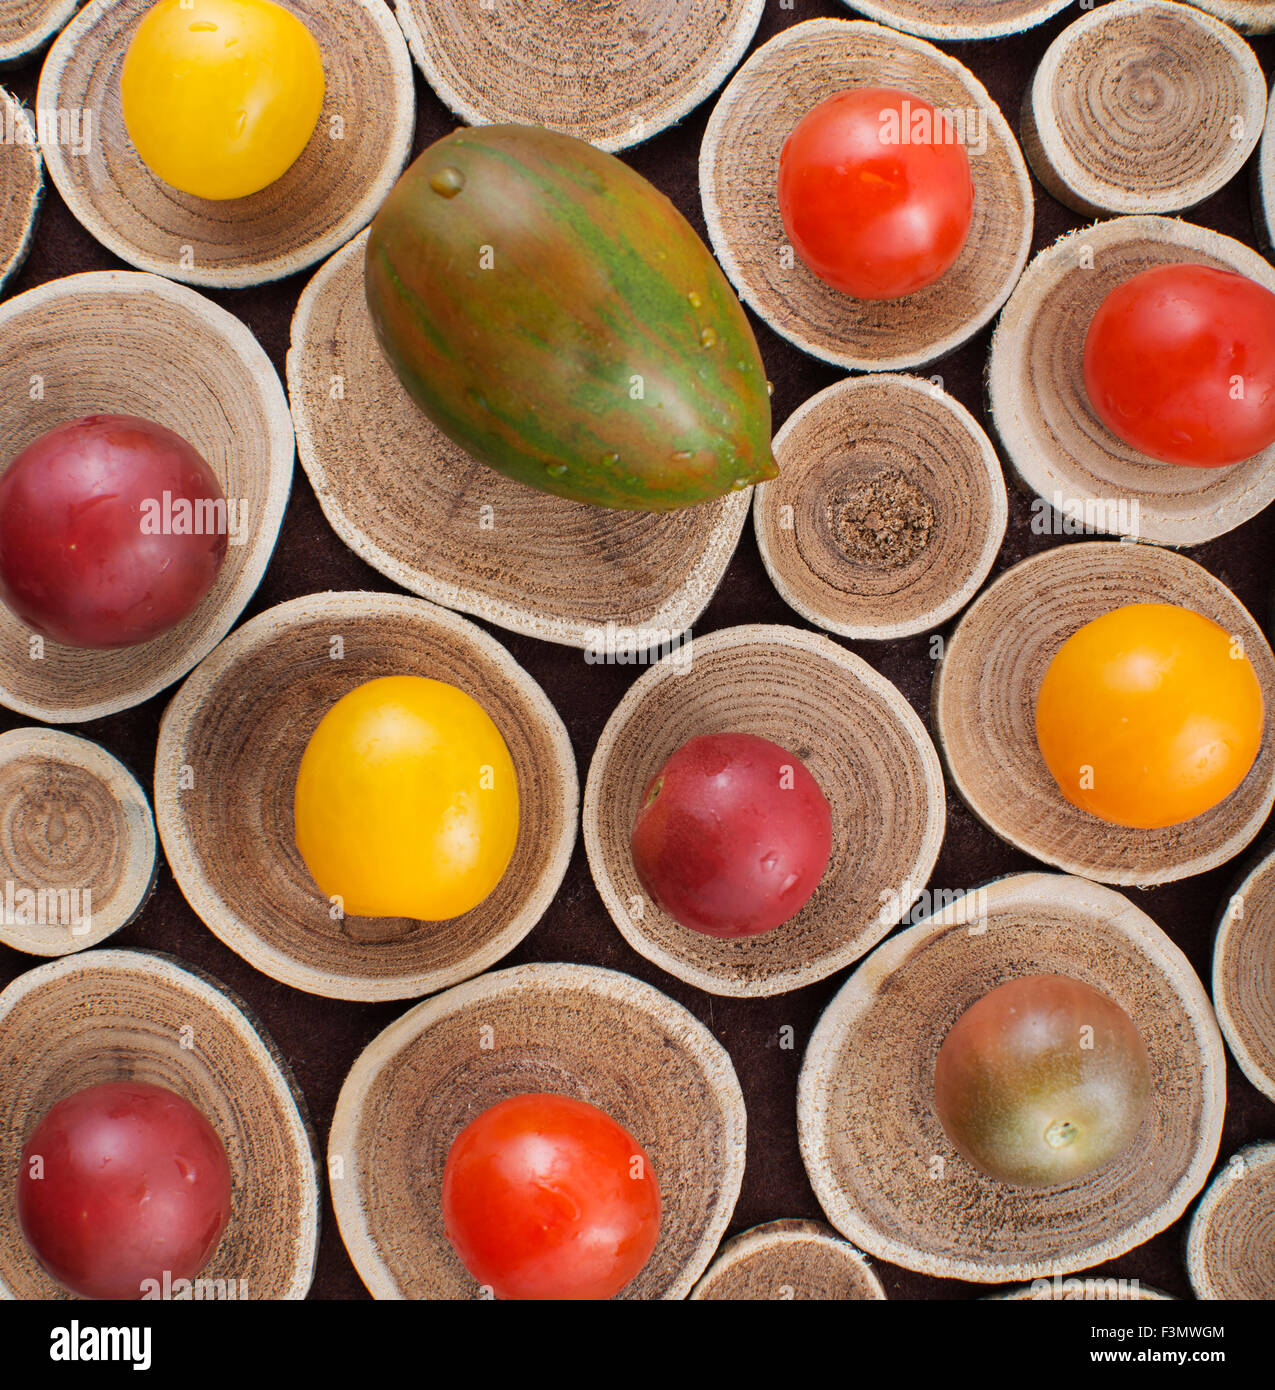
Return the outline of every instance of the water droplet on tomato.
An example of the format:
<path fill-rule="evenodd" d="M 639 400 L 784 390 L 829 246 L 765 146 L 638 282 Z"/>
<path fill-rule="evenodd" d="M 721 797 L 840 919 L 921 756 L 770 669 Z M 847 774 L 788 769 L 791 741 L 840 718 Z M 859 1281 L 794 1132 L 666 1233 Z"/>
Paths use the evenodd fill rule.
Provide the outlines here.
<path fill-rule="evenodd" d="M 437 194 L 448 199 L 454 198 L 463 188 L 465 184 L 465 176 L 460 170 L 452 166 L 448 166 L 435 172 L 430 179 L 430 187 Z"/>
<path fill-rule="evenodd" d="M 546 470 L 551 476 L 558 477 L 565 476 L 569 470 L 567 463 L 554 463 L 547 466 Z"/>
<path fill-rule="evenodd" d="M 701 332 L 700 339 L 701 348 L 710 349 L 716 346 L 718 340 L 715 330 L 711 327 L 705 327 Z"/>
<path fill-rule="evenodd" d="M 702 297 L 695 291 L 691 291 L 687 296 L 690 304 L 693 308 L 697 309 L 702 306 Z"/>

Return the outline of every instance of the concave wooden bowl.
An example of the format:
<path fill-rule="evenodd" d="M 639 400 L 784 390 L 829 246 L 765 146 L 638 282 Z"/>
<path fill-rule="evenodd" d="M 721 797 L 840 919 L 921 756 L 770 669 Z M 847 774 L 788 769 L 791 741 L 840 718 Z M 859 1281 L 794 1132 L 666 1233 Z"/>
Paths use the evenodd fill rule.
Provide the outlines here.
<path fill-rule="evenodd" d="M 1275 1101 L 1275 852 L 1271 852 L 1247 873 L 1223 906 L 1215 938 L 1212 971 L 1212 993 L 1219 1024 L 1231 1052 L 1246 1078 L 1269 1099 Z"/>
<path fill-rule="evenodd" d="M 1022 32 L 1038 25 L 1067 7 L 1071 0 L 855 0 L 851 8 L 885 24 L 916 35 L 948 41 L 992 39 Z"/>
<path fill-rule="evenodd" d="M 186 674 L 222 639 L 256 590 L 274 549 L 291 487 L 295 443 L 286 398 L 269 358 L 241 320 L 198 293 L 160 277 L 132 272 L 92 272 L 53 280 L 0 304 L 0 351 L 12 388 L 0 397 L 0 471 L 44 432 L 74 419 L 103 412 L 147 417 L 179 433 L 204 457 L 238 511 L 241 533 L 231 536 L 222 570 L 211 592 L 188 619 L 150 642 L 117 650 L 81 650 L 42 640 L 0 606 L 0 705 L 50 723 L 85 722 L 140 704 Z"/>
<path fill-rule="evenodd" d="M 1027 168 L 1010 127 L 984 87 L 963 64 L 924 41 L 866 22 L 816 18 L 790 26 L 753 53 L 731 80 L 713 110 L 702 141 L 699 168 L 703 210 L 714 251 L 742 299 L 777 332 L 808 353 L 851 370 L 884 371 L 916 367 L 952 351 L 990 321 L 1008 298 L 1029 257 L 1034 215 L 1033 193 Z M 958 260 L 939 282 L 904 299 L 876 302 L 856 299 L 821 282 L 793 252 L 781 221 L 777 196 L 778 160 L 785 139 L 809 110 L 839 90 L 867 86 L 901 87 L 947 110 L 976 113 L 975 125 L 986 116 L 986 149 L 967 141 L 975 189 L 974 216 L 968 240 Z"/>
<path fill-rule="evenodd" d="M 268 1300 L 305 1298 L 313 1278 L 319 1235 L 320 1194 L 313 1135 L 299 1090 L 276 1046 L 238 1000 L 211 979 L 168 956 L 141 951 L 100 949 L 40 966 L 18 977 L 0 995 L 0 1033 L 5 1039 L 5 1066 L 0 1072 L 0 1299 L 71 1299 L 38 1264 L 20 1232 L 13 1199 L 22 1148 L 42 1117 L 61 1099 L 88 1086 L 126 1079 L 162 1086 L 182 1095 L 205 1115 L 225 1145 L 233 1179 L 233 1212 L 222 1239 L 200 1279 L 226 1282 L 205 1296 Z"/>
<path fill-rule="evenodd" d="M 1070 1275 L 1065 1279 L 1060 1276 L 1054 1279 L 1041 1279 L 1037 1284 L 1020 1287 L 1007 1292 L 985 1295 L 985 1301 L 1175 1301 L 1172 1296 L 1133 1279 L 1093 1277 L 1089 1280 Z"/>
<path fill-rule="evenodd" d="M 1264 34 L 1275 31 L 1275 9 L 1270 0 L 1189 0 L 1193 5 L 1224 20 L 1240 32 L 1250 34 Z"/>
<path fill-rule="evenodd" d="M 1066 1274 L 1118 1257 L 1175 1222 L 1201 1188 L 1218 1150 L 1225 1105 L 1225 1052 L 1207 996 L 1188 961 L 1156 924 L 1121 894 L 1093 882 L 1061 875 L 1027 873 L 996 881 L 888 940 L 857 969 L 831 1003 L 811 1037 L 799 1079 L 798 1115 L 800 1147 L 813 1188 L 834 1227 L 867 1253 L 925 1274 L 993 1284 Z M 1130 1015 L 1147 1046 L 1153 1082 L 1152 1105 L 1129 1151 L 1087 1179 L 1038 1190 L 1005 1185 L 978 1172 L 950 1145 L 933 1107 L 935 1057 L 951 1026 L 974 1002 L 1008 979 L 1038 973 L 1072 976 L 1105 993 Z"/>
<path fill-rule="evenodd" d="M 654 4 L 628 0 L 532 0 L 513 5 L 475 0 L 398 0 L 396 11 L 415 58 L 430 86 L 453 112 L 470 125 L 509 122 L 550 127 L 612 152 L 633 145 L 677 122 L 720 86 L 742 57 L 757 29 L 765 0 L 657 0 Z"/>
<path fill-rule="evenodd" d="M 36 956 L 62 956 L 96 945 L 136 918 L 154 887 L 156 868 L 156 834 L 149 801 L 130 771 L 100 745 L 59 730 L 29 726 L 0 734 L 0 889 L 0 942 Z"/>
<path fill-rule="evenodd" d="M 39 79 L 39 107 L 84 112 L 92 119 L 92 141 L 86 152 L 50 139 L 42 145 L 50 175 L 74 215 L 99 242 L 132 266 L 196 285 L 227 288 L 257 285 L 288 276 L 328 256 L 370 221 L 402 171 L 411 148 L 415 121 L 415 98 L 410 53 L 392 12 L 381 0 L 280 0 L 308 26 L 323 54 L 326 89 L 323 110 L 311 140 L 294 165 L 271 186 L 240 200 L 211 201 L 181 192 L 162 181 L 143 163 L 124 128 L 119 75 L 132 36 L 154 0 L 92 0 L 63 31 L 50 52 Z"/>
<path fill-rule="evenodd" d="M 1000 436 L 1006 458 L 1025 491 L 1036 494 L 1042 524 L 1058 533 L 1101 532 L 1175 546 L 1191 546 L 1218 537 L 1253 517 L 1275 499 L 1275 445 L 1249 460 L 1224 468 L 1192 468 L 1154 460 L 1119 441 L 1091 410 L 1083 379 L 1083 348 L 1093 316 L 1110 291 L 1147 268 L 1176 263 L 1201 264 L 1237 271 L 1275 292 L 1275 269 L 1251 248 L 1218 233 L 1171 217 L 1120 217 L 1066 235 L 1034 259 L 1005 308 L 993 338 L 987 379 L 990 416 Z"/>
<path fill-rule="evenodd" d="M 952 783 L 971 810 L 991 831 L 1040 861 L 1103 882 L 1143 888 L 1201 874 L 1230 860 L 1254 839 L 1275 802 L 1275 742 L 1267 737 L 1247 778 L 1226 801 L 1186 823 L 1161 829 L 1136 829 L 1108 823 L 1066 801 L 1043 760 L 1035 735 L 1035 700 L 1048 666 L 1064 642 L 1085 624 L 1119 607 L 1137 603 L 1171 603 L 1199 612 L 1242 640 L 1262 688 L 1267 710 L 1275 710 L 1275 657 L 1256 622 L 1227 587 L 1194 562 L 1172 551 L 1124 543 L 1088 541 L 1048 550 L 1006 571 L 980 596 L 958 623 L 936 673 L 930 714 Z"/>
<path fill-rule="evenodd" d="M 725 1242 L 716 1259 L 688 1296 L 692 1301 L 885 1300 L 885 1289 L 863 1255 L 821 1223 L 805 1220 L 779 1220 L 757 1226 Z"/>
<path fill-rule="evenodd" d="M 83 0 L 0 0 L 0 68 L 7 68 L 21 63 L 44 46 L 69 21 Z"/>
<path fill-rule="evenodd" d="M 781 596 L 801 617 L 850 639 L 890 640 L 930 630 L 949 620 L 969 602 L 989 573 L 1005 534 L 1009 510 L 1001 467 L 991 442 L 967 409 L 937 386 L 909 376 L 875 375 L 844 380 L 814 395 L 789 418 L 773 442 L 780 477 L 755 489 L 754 524 L 763 561 Z"/>
<path fill-rule="evenodd" d="M 483 1294 L 444 1236 L 440 1204 L 441 1179 L 448 1152 L 458 1133 L 488 1107 L 518 1094 L 541 1092 L 569 1095 L 597 1106 L 625 1127 L 646 1150 L 660 1186 L 662 1209 L 660 1238 L 646 1266 L 618 1298 L 683 1299 L 709 1263 L 737 1201 L 745 1160 L 745 1110 L 739 1085 L 726 1051 L 695 1017 L 653 987 L 620 973 L 592 966 L 537 963 L 487 974 L 417 1005 L 373 1040 L 345 1080 L 333 1117 L 328 1160 L 335 1213 L 350 1257 L 374 1298 L 470 1299 Z"/>
<path fill-rule="evenodd" d="M 1196 1297 L 1203 1300 L 1275 1300 L 1275 1142 L 1254 1143 L 1238 1151 L 1212 1180 L 1191 1217 L 1186 1246 L 1187 1272 Z"/>
<path fill-rule="evenodd" d="M 1117 0 L 1082 15 L 1053 41 L 1029 86 L 1022 108 L 1023 149 L 1035 174 L 1055 197 L 1085 217 L 1122 213 L 1168 213 L 1194 207 L 1218 191 L 1240 172 L 1261 136 L 1267 109 L 1266 79 L 1253 49 L 1228 25 L 1187 4 L 1166 0 Z"/>
<path fill-rule="evenodd" d="M 545 693 L 496 641 L 462 618 L 413 597 L 345 591 L 312 595 L 275 606 L 241 627 L 201 664 L 173 698 L 161 722 L 155 768 L 155 807 L 161 841 L 178 884 L 194 910 L 224 943 L 266 974 L 296 988 L 324 996 L 365 1001 L 418 997 L 487 969 L 523 939 L 547 909 L 564 875 L 576 837 L 578 790 L 574 759 L 564 726 Z M 476 698 L 502 732 L 518 777 L 521 822 L 514 857 L 496 889 L 469 913 L 442 923 L 338 915 L 313 881 L 295 845 L 293 800 L 300 759 L 318 723 L 341 696 L 371 679 L 389 675 L 419 675 L 451 683 Z"/>
<path fill-rule="evenodd" d="M 716 631 L 667 656 L 635 682 L 608 720 L 596 747 L 586 783 L 582 832 L 595 885 L 620 932 L 635 950 L 671 974 L 713 994 L 740 997 L 771 996 L 823 979 L 864 954 L 906 915 L 929 878 L 943 838 L 946 806 L 939 758 L 918 716 L 898 690 L 868 664 L 827 637 L 784 626 L 749 625 Z M 721 732 L 746 732 L 772 740 L 806 764 L 831 806 L 834 849 L 820 885 L 798 914 L 771 932 L 749 938 L 717 939 L 685 928 L 647 899 L 633 865 L 629 839 L 646 784 L 670 755 L 692 736 Z"/>
<path fill-rule="evenodd" d="M 7 91 L 0 87 L 0 133 L 7 135 L 11 128 L 13 138 L 0 141 L 0 290 L 13 277 L 25 262 L 33 240 L 44 189 L 43 163 L 35 136 L 35 125 L 26 109 Z"/>
<path fill-rule="evenodd" d="M 435 428 L 402 387 L 376 342 L 366 303 L 363 273 L 366 233 L 326 262 L 303 293 L 293 323 L 287 371 L 300 458 L 332 528 L 355 553 L 396 583 L 423 597 L 535 638 L 602 651 L 609 628 L 643 633 L 648 648 L 689 628 L 707 605 L 731 560 L 747 516 L 752 489 L 673 514 L 643 514 L 574 503 L 530 489 L 473 460 Z"/>

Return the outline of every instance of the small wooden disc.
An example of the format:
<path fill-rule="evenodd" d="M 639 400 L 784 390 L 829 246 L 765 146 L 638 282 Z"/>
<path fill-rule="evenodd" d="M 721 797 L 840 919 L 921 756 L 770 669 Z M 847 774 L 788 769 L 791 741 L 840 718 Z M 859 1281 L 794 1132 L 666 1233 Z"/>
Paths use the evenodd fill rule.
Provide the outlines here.
<path fill-rule="evenodd" d="M 346 592 L 311 595 L 275 606 L 238 629 L 194 672 L 174 697 L 161 722 L 156 758 L 155 801 L 159 833 L 174 876 L 193 909 L 222 941 L 263 972 L 295 988 L 330 997 L 367 1001 L 416 997 L 458 982 L 491 966 L 522 940 L 548 908 L 562 880 L 576 837 L 578 790 L 574 759 L 565 728 L 546 694 L 498 643 L 464 618 L 404 595 Z M 479 906 L 446 922 L 340 916 L 312 879 L 296 847 L 292 804 L 303 750 L 321 719 L 343 694 L 374 678 L 403 674 L 422 675 L 456 685 L 479 702 L 499 728 L 516 768 L 520 798 L 520 828 L 514 855 L 498 886 Z"/>
<path fill-rule="evenodd" d="M 218 1247 L 201 1275 L 204 1299 L 298 1300 L 305 1297 L 313 1278 L 319 1237 L 320 1194 L 313 1137 L 301 1094 L 275 1044 L 232 995 L 211 979 L 168 956 L 143 951 L 100 949 L 46 964 L 21 975 L 0 994 L 0 1033 L 5 1039 L 5 1066 L 0 1071 L 0 1299 L 72 1299 L 38 1264 L 22 1236 L 15 1211 L 14 1196 L 22 1149 L 39 1122 L 56 1102 L 86 1087 L 126 1079 L 161 1086 L 182 1095 L 204 1114 L 225 1146 L 232 1174 L 232 1215 Z"/>
<path fill-rule="evenodd" d="M 821 1223 L 803 1220 L 779 1220 L 752 1228 L 726 1242 L 715 1261 L 688 1296 L 692 1301 L 847 1300 L 885 1300 L 886 1294 L 881 1282 L 863 1255 Z"/>
<path fill-rule="evenodd" d="M 335 1109 L 328 1147 L 333 1202 L 344 1243 L 363 1281 L 375 1298 L 435 1300 L 481 1297 L 482 1291 L 444 1236 L 439 1194 L 445 1161 L 458 1132 L 494 1104 L 522 1093 L 566 1094 L 598 1107 L 629 1131 L 646 1152 L 660 1187 L 662 1210 L 659 1240 L 646 1266 L 618 1296 L 621 1300 L 683 1299 L 707 1266 L 732 1215 L 744 1172 L 746 1119 L 742 1094 L 727 1052 L 693 1015 L 654 988 L 623 974 L 593 966 L 537 963 L 489 973 L 417 1005 L 373 1040 L 348 1074 Z"/>
<path fill-rule="evenodd" d="M 43 147 L 50 175 L 74 215 L 97 240 L 129 264 L 191 284 L 225 288 L 258 285 L 301 271 L 340 247 L 369 222 L 403 170 L 414 137 L 415 99 L 410 53 L 392 12 L 381 0 L 278 0 L 305 23 L 322 50 L 326 88 L 323 111 L 311 140 L 294 165 L 272 185 L 245 198 L 214 202 L 180 192 L 158 178 L 141 160 L 124 126 L 119 74 L 134 32 L 154 0 L 91 0 L 52 47 L 39 79 L 39 108 L 83 113 L 92 120 L 91 140 L 45 139 Z"/>
<path fill-rule="evenodd" d="M 739 62 L 757 30 L 765 0 L 658 0 L 654 5 L 640 0 L 519 0 L 399 0 L 397 12 L 414 56 L 432 89 L 457 116 L 472 125 L 508 122 L 544 126 L 585 140 L 603 150 L 616 151 L 638 143 L 677 122 L 717 89 Z"/>
<path fill-rule="evenodd" d="M 287 371 L 300 458 L 331 526 L 355 553 L 399 585 L 421 596 L 529 636 L 588 649 L 606 639 L 608 628 L 645 634 L 644 647 L 675 637 L 695 621 L 711 599 L 734 553 L 748 513 L 751 489 L 669 515 L 623 512 L 566 501 L 524 486 L 476 462 L 438 431 L 401 386 L 376 342 L 364 294 L 365 233 L 330 259 L 303 293 L 293 323 Z"/>
<path fill-rule="evenodd" d="M 1068 234 L 1034 258 L 1006 307 L 994 335 L 988 371 L 989 413 L 1002 441 L 1006 457 L 1026 491 L 1037 494 L 1033 526 L 1047 533 L 1074 534 L 1084 529 L 1176 546 L 1196 545 L 1234 529 L 1275 501 L 1275 445 L 1246 462 L 1223 468 L 1190 468 L 1156 461 L 1122 443 L 1098 420 L 1089 403 L 1083 376 L 1084 343 L 1094 315 L 1112 289 L 1148 268 L 1175 263 L 1201 264 L 1238 271 L 1275 292 L 1275 269 L 1253 250 L 1221 234 L 1171 218 L 1144 216 L 1119 218 Z"/>
<path fill-rule="evenodd" d="M 1004 303 L 1027 263 L 1035 208 L 1028 170 L 1009 125 L 981 83 L 959 62 L 924 41 L 870 23 L 815 18 L 786 28 L 752 54 L 727 86 L 708 121 L 700 152 L 700 195 L 713 250 L 743 300 L 777 332 L 808 353 L 854 371 L 888 371 L 915 367 L 950 352 L 988 323 Z M 777 175 L 780 150 L 791 131 L 814 106 L 839 90 L 869 86 L 900 87 L 959 117 L 951 123 L 958 137 L 964 132 L 975 188 L 973 220 L 967 243 L 956 263 L 939 282 L 905 299 L 875 302 L 856 299 L 822 282 L 807 269 L 788 242 L 778 208 Z"/>
<path fill-rule="evenodd" d="M 181 434 L 206 460 L 237 512 L 224 563 L 212 590 L 188 619 L 150 642 L 116 650 L 78 649 L 43 640 L 0 606 L 0 705 L 49 723 L 89 721 L 140 704 L 189 672 L 229 630 L 261 581 L 275 544 L 291 488 L 295 444 L 285 393 L 266 352 L 242 321 L 197 292 L 159 277 L 132 272 L 93 272 L 52 280 L 0 304 L 0 354 L 13 389 L 0 394 L 0 472 L 30 443 L 56 426 L 91 414 L 118 413 L 151 419 Z"/>
<path fill-rule="evenodd" d="M 1054 40 L 1037 70 L 1022 105 L 1023 149 L 1036 175 L 1055 197 L 1085 217 L 1121 213 L 1167 213 L 1197 206 L 1238 175 L 1261 137 L 1267 106 L 1266 80 L 1253 49 L 1231 27 L 1191 6 L 1168 0 L 1117 0 L 1080 17 Z"/>
<path fill-rule="evenodd" d="M 938 741 L 955 789 L 977 817 L 994 833 L 1040 861 L 1101 882 L 1146 887 L 1201 874 L 1230 860 L 1256 836 L 1275 802 L 1275 745 L 1267 739 L 1245 781 L 1221 805 L 1183 824 L 1160 829 L 1135 829 L 1108 823 L 1066 801 L 1043 760 L 1035 735 L 1035 702 L 1045 672 L 1061 645 L 1085 624 L 1119 607 L 1137 603 L 1171 603 L 1199 612 L 1239 638 L 1255 669 L 1268 710 L 1275 709 L 1275 657 L 1256 622 L 1227 587 L 1194 562 L 1176 553 L 1142 545 L 1093 542 L 1062 546 L 1030 558 L 1004 573 L 980 596 L 958 624 L 936 673 L 931 710 Z"/>
<path fill-rule="evenodd" d="M 980 1282 L 1024 1281 L 1084 1269 L 1124 1254 L 1175 1222 L 1205 1182 L 1219 1145 L 1225 1106 L 1225 1055 L 1207 996 L 1188 960 L 1148 916 L 1115 890 L 1062 874 L 1017 874 L 978 889 L 884 943 L 855 971 L 828 1007 L 811 1038 L 798 1083 L 798 1125 L 802 1154 L 816 1195 L 835 1228 L 871 1255 L 928 1275 Z M 938 1121 L 933 1102 L 935 1058 L 951 1026 L 975 1002 L 1008 979 L 1038 973 L 1070 975 L 1103 992 L 1129 1014 L 1147 1047 L 1153 1084 L 1152 1105 L 1130 1148 L 1108 1166 L 1080 1181 L 1038 1189 L 1008 1185 L 981 1174 L 955 1150 Z"/>
<path fill-rule="evenodd" d="M 1203 1300 L 1275 1300 L 1275 1142 L 1251 1144 L 1237 1152 L 1213 1179 L 1192 1216 L 1187 1238 L 1187 1272 L 1196 1297 Z"/>
<path fill-rule="evenodd" d="M 1215 939 L 1212 974 L 1213 999 L 1222 1033 L 1243 1074 L 1260 1091 L 1275 1102 L 1275 853 L 1268 854 L 1244 878 L 1223 907 Z"/>
<path fill-rule="evenodd" d="M 1149 1286 L 1141 1285 L 1140 1280 L 1098 1276 L 1087 1278 L 1075 1276 L 1055 1276 L 1051 1279 L 1038 1279 L 1032 1284 L 1001 1293 L 984 1296 L 987 1301 L 1174 1301 L 1172 1296 Z"/>
<path fill-rule="evenodd" d="M 840 381 L 811 398 L 788 419 L 773 443 L 781 476 L 755 490 L 754 524 L 763 561 L 782 598 L 802 617 L 834 633 L 855 639 L 888 640 L 928 631 L 947 621 L 969 602 L 989 573 L 1005 534 L 1009 510 L 1001 467 L 991 442 L 966 408 L 935 385 L 908 376 L 876 375 Z"/>
<path fill-rule="evenodd" d="M 0 0 L 0 67 L 10 67 L 21 63 L 44 46 L 69 21 L 83 0 Z"/>
<path fill-rule="evenodd" d="M 939 758 L 920 720 L 900 692 L 863 660 L 824 636 L 782 626 L 748 625 L 718 631 L 675 650 L 635 682 L 611 716 L 596 746 L 584 796 L 583 833 L 593 879 L 616 925 L 632 947 L 666 971 L 710 993 L 738 997 L 774 996 L 824 978 L 861 956 L 902 919 L 927 882 L 943 839 L 946 805 Z M 777 929 L 751 938 L 717 939 L 685 928 L 648 901 L 633 865 L 629 839 L 646 784 L 670 755 L 692 736 L 728 731 L 749 733 L 772 740 L 806 764 L 831 806 L 834 850 L 819 886 L 801 911 Z"/>
<path fill-rule="evenodd" d="M 0 88 L 0 163 L 0 290 L 20 270 L 27 257 L 33 240 L 44 188 L 43 163 L 30 114 L 9 92 Z"/>
<path fill-rule="evenodd" d="M 1225 21 L 1241 33 L 1252 34 L 1266 34 L 1275 31 L 1275 7 L 1270 0 L 1188 0 L 1191 4 Z"/>
<path fill-rule="evenodd" d="M 990 39 L 1023 32 L 1038 25 L 1067 7 L 1071 0 L 855 0 L 851 8 L 885 24 L 922 37 L 951 41 Z"/>
<path fill-rule="evenodd" d="M 59 730 L 31 727 L 0 734 L 0 929 L 0 942 L 38 956 L 62 956 L 98 944 L 137 917 L 155 883 L 157 838 L 147 796 L 127 768 L 99 745 Z"/>

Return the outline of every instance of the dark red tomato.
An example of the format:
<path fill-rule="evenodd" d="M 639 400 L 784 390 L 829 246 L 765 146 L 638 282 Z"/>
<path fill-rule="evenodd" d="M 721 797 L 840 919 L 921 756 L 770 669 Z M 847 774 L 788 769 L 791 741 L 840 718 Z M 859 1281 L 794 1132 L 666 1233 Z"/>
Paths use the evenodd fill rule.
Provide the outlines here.
<path fill-rule="evenodd" d="M 972 219 L 974 192 L 969 160 L 950 122 L 926 100 L 896 89 L 868 88 L 840 92 L 814 107 L 792 131 L 780 152 L 778 194 L 781 219 L 796 254 L 817 277 L 839 290 L 864 300 L 889 300 L 913 294 L 940 279 L 956 261 L 967 241 Z"/>
<path fill-rule="evenodd" d="M 214 1252 L 231 1213 L 231 1174 L 223 1145 L 205 1117 L 185 1099 L 162 1087 L 133 1081 L 92 1086 L 60 1101 L 42 1119 L 24 1148 L 17 1192 L 18 1217 L 26 1239 L 44 1268 L 68 1289 L 87 1298 L 129 1300 L 141 1298 L 146 1280 L 194 1279 Z"/>
<path fill-rule="evenodd" d="M 473 1277 L 506 1300 L 603 1300 L 617 1294 L 643 1269 L 656 1243 L 660 1226 L 660 1192 L 650 1160 L 636 1140 L 606 1113 L 584 1102 L 555 1094 L 526 1094 L 493 1105 L 462 1130 L 451 1147 L 444 1170 L 441 1201 L 446 1236 Z"/>
<path fill-rule="evenodd" d="M 149 641 L 188 617 L 212 587 L 223 563 L 228 541 L 224 494 L 213 471 L 187 442 L 161 425 L 133 417 L 98 415 L 71 422 L 40 437 L 18 456 L 0 478 L 0 598 L 23 622 L 54 641 L 80 648 L 113 648 Z"/>
<path fill-rule="evenodd" d="M 1097 311 L 1088 331 L 1084 356 L 1084 378 L 1089 399 L 1098 418 L 1123 442 L 1154 459 L 1181 465 L 1215 467 L 1245 461 L 1275 443 L 1275 294 L 1239 273 L 1198 265 L 1167 265 L 1144 271 L 1112 290 Z"/>
<path fill-rule="evenodd" d="M 752 936 L 774 929 L 794 916 L 811 897 L 827 866 L 832 846 L 831 811 L 818 784 L 800 759 L 770 741 L 749 734 L 727 733 L 693 738 L 676 751 L 649 782 L 632 832 L 631 849 L 638 878 L 655 903 L 683 926 L 716 937 Z"/>

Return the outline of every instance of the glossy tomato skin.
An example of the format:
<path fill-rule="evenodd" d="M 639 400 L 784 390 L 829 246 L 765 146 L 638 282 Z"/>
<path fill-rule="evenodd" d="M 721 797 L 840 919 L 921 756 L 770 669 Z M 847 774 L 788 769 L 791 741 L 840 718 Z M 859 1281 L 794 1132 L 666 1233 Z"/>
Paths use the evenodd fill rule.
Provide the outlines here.
<path fill-rule="evenodd" d="M 26 1239 L 45 1269 L 67 1288 L 86 1298 L 132 1300 L 143 1297 L 145 1280 L 195 1279 L 215 1250 L 233 1208 L 231 1175 L 225 1149 L 206 1118 L 182 1097 L 162 1087 L 136 1082 L 116 1082 L 90 1087 L 60 1101 L 45 1115 L 24 1147 L 17 1194 L 18 1217 Z M 37 1159 L 43 1163 L 43 1176 L 35 1176 Z"/>
<path fill-rule="evenodd" d="M 100 414 L 65 424 L 40 437 L 18 456 L 0 478 L 0 600 L 27 625 L 59 643 L 82 648 L 123 647 L 151 640 L 188 617 L 214 585 L 229 543 L 225 521 L 191 512 L 191 525 L 204 527 L 204 534 L 177 533 L 186 523 L 179 503 L 225 503 L 217 477 L 189 443 L 151 420 Z M 165 494 L 171 501 L 165 520 Z"/>
<path fill-rule="evenodd" d="M 612 1298 L 643 1269 L 657 1242 L 660 1226 L 660 1191 L 650 1160 L 633 1136 L 604 1112 L 584 1102 L 551 1093 L 515 1096 L 486 1110 L 460 1132 L 449 1151 L 441 1187 L 445 1234 L 474 1278 L 506 1300 L 600 1300 Z"/>
<path fill-rule="evenodd" d="M 973 216 L 974 189 L 968 157 L 949 123 L 928 101 L 897 89 L 866 88 L 839 92 L 812 109 L 789 135 L 780 155 L 778 193 L 781 220 L 796 254 L 815 275 L 833 287 L 863 300 L 889 300 L 911 295 L 940 279 L 956 262 L 967 240 Z"/>
<path fill-rule="evenodd" d="M 1227 466 L 1255 456 L 1275 442 L 1275 294 L 1239 273 L 1198 265 L 1168 265 L 1144 271 L 1114 289 L 1098 309 L 1087 333 L 1084 355 L 1084 379 L 1089 400 L 1100 421 L 1128 446 L 1165 463 L 1201 467 Z"/>
<path fill-rule="evenodd" d="M 632 859 L 641 884 L 660 909 L 691 930 L 719 938 L 754 936 L 774 929 L 796 915 L 813 894 L 827 866 L 832 850 L 831 810 L 817 782 L 799 758 L 770 741 L 749 734 L 727 733 L 694 737 L 675 752 L 647 784 L 631 836 Z"/>

